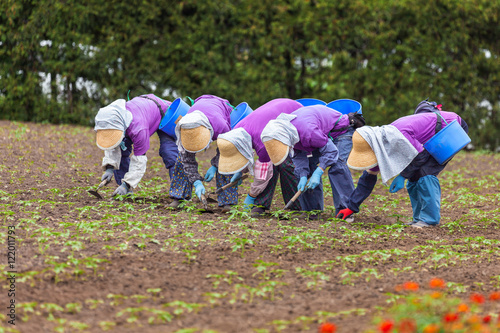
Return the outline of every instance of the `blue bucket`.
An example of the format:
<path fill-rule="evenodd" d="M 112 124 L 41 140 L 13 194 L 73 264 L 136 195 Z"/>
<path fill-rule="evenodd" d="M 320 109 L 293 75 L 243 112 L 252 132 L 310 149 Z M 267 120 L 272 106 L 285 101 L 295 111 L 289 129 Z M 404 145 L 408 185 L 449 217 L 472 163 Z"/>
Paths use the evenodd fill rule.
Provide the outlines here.
<path fill-rule="evenodd" d="M 231 128 L 234 128 L 236 125 L 253 111 L 250 107 L 247 102 L 243 102 L 239 104 L 239 105 L 235 107 L 230 116 Z"/>
<path fill-rule="evenodd" d="M 471 142 L 470 138 L 460 125 L 457 120 L 454 120 L 446 126 L 423 145 L 426 150 L 441 164 L 445 164 L 447 162 L 458 152 Z"/>
<path fill-rule="evenodd" d="M 358 112 L 356 113 L 362 114 L 362 107 L 360 103 L 354 100 L 350 99 L 339 99 L 331 102 L 326 105 L 326 106 L 336 110 L 342 113 L 343 114 L 354 113 Z"/>
<path fill-rule="evenodd" d="M 170 136 L 176 139 L 175 130 L 176 125 L 181 118 L 186 115 L 190 107 L 189 105 L 180 98 L 178 98 L 172 102 L 168 109 L 159 126 L 160 131 L 161 130 Z"/>
<path fill-rule="evenodd" d="M 304 98 L 295 100 L 304 106 L 319 105 L 326 105 L 326 102 L 323 101 L 318 99 L 310 98 Z"/>

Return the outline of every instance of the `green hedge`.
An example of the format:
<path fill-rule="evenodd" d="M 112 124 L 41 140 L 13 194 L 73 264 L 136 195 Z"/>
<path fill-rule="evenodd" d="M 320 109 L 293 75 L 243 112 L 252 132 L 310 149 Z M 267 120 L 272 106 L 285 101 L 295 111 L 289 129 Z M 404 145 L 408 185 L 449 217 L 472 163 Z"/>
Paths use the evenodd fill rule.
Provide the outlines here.
<path fill-rule="evenodd" d="M 233 105 L 245 101 L 255 108 L 276 97 L 316 97 L 328 102 L 340 98 L 351 98 L 360 101 L 369 125 L 381 125 L 412 112 L 418 102 L 427 97 L 442 103 L 445 109 L 460 113 L 469 125 L 475 147 L 500 147 L 500 51 L 500 2 L 488 0 L 292 0 L 144 1 L 92 0 L 86 1 L 28 0 L 5 0 L 0 3 L 0 117 L 5 119 L 91 125 L 98 108 L 118 98 L 125 98 L 129 89 L 131 97 L 145 93 L 153 93 L 171 100 L 178 97 L 214 94 L 229 99 Z"/>

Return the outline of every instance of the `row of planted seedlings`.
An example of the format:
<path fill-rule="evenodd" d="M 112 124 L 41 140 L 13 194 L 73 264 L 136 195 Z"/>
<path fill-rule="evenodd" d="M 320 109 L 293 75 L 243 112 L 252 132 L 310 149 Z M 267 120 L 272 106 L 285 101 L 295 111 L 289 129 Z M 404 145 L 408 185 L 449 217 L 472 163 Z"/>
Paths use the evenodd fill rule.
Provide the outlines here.
<path fill-rule="evenodd" d="M 431 241 L 429 246 L 418 246 L 410 251 L 402 251 L 397 249 L 366 251 L 358 255 L 337 256 L 336 259 L 318 264 L 311 264 L 307 267 L 296 267 L 291 272 L 306 279 L 306 288 L 320 289 L 323 283 L 330 280 L 329 271 L 338 266 L 345 270 L 340 275 L 342 284 L 352 285 L 356 279 L 378 279 L 383 278 L 375 267 L 358 269 L 358 263 L 369 264 L 376 267 L 388 261 L 399 262 L 410 258 L 421 268 L 428 264 L 435 269 L 471 260 L 491 260 L 495 253 L 491 251 L 498 242 L 480 237 L 465 237 L 460 244 L 437 244 Z M 81 267 L 93 268 L 96 275 L 96 264 L 102 263 L 98 257 L 85 261 L 74 258 L 74 252 L 81 250 L 84 243 L 91 234 L 95 241 L 104 240 L 115 232 L 124 233 L 131 232 L 128 241 L 138 239 L 150 239 L 154 244 L 158 230 L 165 231 L 163 224 L 143 222 L 129 223 L 130 217 L 128 211 L 133 209 L 129 203 L 122 203 L 123 213 L 117 216 L 104 213 L 102 221 L 69 223 L 61 222 L 62 229 L 69 228 L 76 232 L 76 240 L 69 240 L 71 234 L 67 231 L 57 231 L 44 227 L 33 230 L 32 236 L 42 244 L 64 245 L 60 251 L 71 253 L 65 262 L 58 262 L 56 257 L 47 255 L 45 262 L 54 273 L 58 282 L 57 276 L 69 271 L 76 276 L 83 274 Z M 196 226 L 195 232 L 177 232 L 176 236 L 168 237 L 162 250 L 186 252 L 186 264 L 192 263 L 196 258 L 196 249 L 200 243 L 207 243 L 207 237 L 199 238 L 195 237 L 195 233 L 205 236 L 210 228 L 222 226 L 228 228 L 234 236 L 229 239 L 208 239 L 211 245 L 220 242 L 229 242 L 233 251 L 237 251 L 241 256 L 245 256 L 245 248 L 249 249 L 258 243 L 259 231 L 250 228 L 241 218 L 245 216 L 237 211 L 218 221 L 202 220 L 195 210 L 187 210 L 188 218 L 176 224 L 169 224 L 170 231 Z M 263 281 L 254 286 L 231 281 L 241 281 L 234 271 L 226 271 L 222 274 L 211 274 L 206 277 L 214 280 L 214 289 L 218 288 L 222 282 L 232 286 L 230 290 L 221 292 L 217 291 L 205 293 L 206 303 L 199 303 L 204 306 L 215 306 L 221 302 L 232 304 L 236 302 L 252 302 L 258 297 L 274 300 L 276 294 L 286 284 L 279 280 L 284 274 L 290 274 L 290 270 L 279 268 L 277 263 L 258 261 L 255 265 L 258 275 Z M 335 248 L 335 242 L 329 245 L 328 236 L 321 236 L 332 232 L 332 222 L 330 221 L 313 229 L 306 229 L 277 221 L 275 231 L 271 232 L 281 236 L 276 242 L 285 244 L 280 248 L 272 245 L 274 250 L 295 253 L 317 249 L 323 246 Z M 385 237 L 398 235 L 404 227 L 389 227 L 376 229 L 369 231 L 351 229 L 341 225 L 336 229 L 344 234 L 347 242 L 366 242 L 368 237 Z M 140 315 L 154 313 L 157 317 L 150 315 L 147 320 L 151 323 L 172 320 L 164 311 L 141 306 L 128 308 L 117 312 L 117 317 L 129 316 L 126 322 L 135 322 Z M 129 246 L 119 246 L 115 248 L 103 245 L 110 258 L 113 250 L 124 252 Z M 395 275 L 402 271 L 412 271 L 412 266 L 392 269 Z M 305 324 L 320 318 L 319 317 L 296 319 Z M 76 322 L 68 322 L 60 318 L 59 324 L 78 326 Z M 113 326 L 113 322 L 102 322 L 103 327 Z M 477 254 L 463 254 L 459 251 L 464 249 Z M 285 325 L 277 320 L 273 325 Z M 421 260 L 416 263 L 414 259 L 419 255 Z M 153 229 L 153 233 L 139 231 Z M 152 216 L 148 216 L 148 221 L 153 221 Z M 67 243 L 60 239 L 68 238 Z M 146 244 L 137 248 L 146 248 Z M 71 304 L 69 311 L 74 311 Z M 269 280 L 271 276 L 277 280 Z M 276 221 L 269 221 L 270 225 Z M 84 323 L 78 327 L 85 327 Z"/>

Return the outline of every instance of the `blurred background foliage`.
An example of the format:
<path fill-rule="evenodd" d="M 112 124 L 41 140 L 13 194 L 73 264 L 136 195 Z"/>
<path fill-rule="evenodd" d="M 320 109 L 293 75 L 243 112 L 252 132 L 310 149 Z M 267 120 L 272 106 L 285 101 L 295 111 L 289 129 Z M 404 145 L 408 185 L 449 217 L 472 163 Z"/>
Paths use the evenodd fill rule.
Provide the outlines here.
<path fill-rule="evenodd" d="M 443 104 L 443 109 L 459 113 L 468 122 L 473 143 L 478 148 L 494 149 L 500 146 L 500 1 L 481 0 L 202 0 L 173 1 L 169 0 L 85 0 L 3 0 L 0 4 L 0 118 L 13 120 L 91 125 L 99 108 L 118 98 L 150 93 L 169 100 L 179 97 L 213 94 L 226 98 L 234 105 L 246 101 L 254 109 L 272 99 L 280 97 L 298 98 L 313 97 L 327 102 L 341 98 L 352 98 L 362 103 L 364 115 L 370 125 L 387 124 L 399 117 L 411 114 L 418 103 L 427 97 Z"/>

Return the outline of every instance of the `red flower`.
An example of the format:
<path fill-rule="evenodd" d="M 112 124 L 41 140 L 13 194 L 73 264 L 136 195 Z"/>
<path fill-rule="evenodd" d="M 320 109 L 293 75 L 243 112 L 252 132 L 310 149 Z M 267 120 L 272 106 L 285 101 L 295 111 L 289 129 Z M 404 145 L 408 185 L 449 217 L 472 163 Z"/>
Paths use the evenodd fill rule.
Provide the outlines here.
<path fill-rule="evenodd" d="M 483 295 L 476 293 L 474 293 L 470 295 L 470 300 L 475 303 L 480 304 L 484 303 L 485 299 Z"/>
<path fill-rule="evenodd" d="M 445 287 L 445 283 L 443 279 L 438 278 L 434 278 L 430 280 L 429 284 L 431 288 L 435 289 L 439 288 L 443 288 Z"/>
<path fill-rule="evenodd" d="M 394 323 L 390 320 L 386 320 L 379 324 L 379 328 L 378 326 L 380 332 L 385 333 L 391 332 L 394 325 Z"/>
<path fill-rule="evenodd" d="M 403 288 L 406 290 L 412 291 L 416 291 L 420 288 L 419 287 L 418 283 L 412 281 L 408 281 L 403 284 Z"/>
<path fill-rule="evenodd" d="M 490 323 L 491 319 L 492 319 L 491 315 L 485 315 L 487 316 L 483 317 L 483 323 L 487 324 Z"/>
<path fill-rule="evenodd" d="M 412 319 L 404 319 L 400 322 L 399 327 L 399 332 L 402 333 L 412 333 L 416 332 L 417 329 L 415 321 Z"/>
<path fill-rule="evenodd" d="M 323 323 L 319 328 L 319 333 L 335 333 L 336 329 L 336 327 L 333 323 L 325 322 L 327 323 Z"/>
<path fill-rule="evenodd" d="M 497 292 L 492 292 L 489 297 L 489 300 L 494 301 L 499 301 L 500 299 L 500 291 L 495 291 Z"/>
<path fill-rule="evenodd" d="M 449 313 L 445 315 L 443 319 L 444 319 L 445 322 L 450 323 L 456 321 L 458 318 L 458 314 L 456 313 Z"/>

